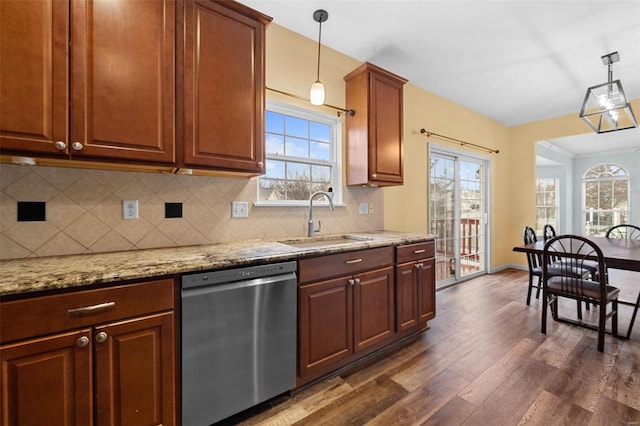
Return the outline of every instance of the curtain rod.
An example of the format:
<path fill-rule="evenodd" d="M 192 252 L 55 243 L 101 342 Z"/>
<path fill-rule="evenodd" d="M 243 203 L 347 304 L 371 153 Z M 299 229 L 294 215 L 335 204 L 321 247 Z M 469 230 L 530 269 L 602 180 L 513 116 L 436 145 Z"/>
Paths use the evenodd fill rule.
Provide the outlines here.
<path fill-rule="evenodd" d="M 479 145 L 472 143 L 453 138 L 428 131 L 421 127 L 420 132 L 421 134 L 425 134 L 427 138 L 428 137 L 434 136 L 447 141 L 451 141 L 459 143 L 463 146 L 469 145 L 470 146 L 487 151 L 490 153 L 499 153 L 499 150 L 496 150 Z"/>
<path fill-rule="evenodd" d="M 266 90 L 272 91 L 283 95 L 291 97 L 308 102 L 310 102 L 310 99 L 305 97 L 293 94 L 283 91 L 276 89 L 271 88 L 266 86 Z M 322 105 L 339 111 L 338 116 L 343 112 L 351 116 L 355 115 L 355 110 L 351 109 L 346 109 L 335 106 L 330 104 L 325 103 Z"/>

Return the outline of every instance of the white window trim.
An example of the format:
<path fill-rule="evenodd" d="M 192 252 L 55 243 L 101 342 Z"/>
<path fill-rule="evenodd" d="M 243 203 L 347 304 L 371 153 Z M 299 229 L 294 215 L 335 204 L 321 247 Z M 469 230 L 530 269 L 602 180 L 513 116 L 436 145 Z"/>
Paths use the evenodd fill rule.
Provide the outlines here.
<path fill-rule="evenodd" d="M 333 202 L 336 207 L 344 207 L 342 193 L 342 121 L 339 117 L 335 117 L 307 109 L 276 101 L 271 100 L 267 100 L 266 105 L 267 110 L 308 120 L 331 125 L 333 130 L 333 143 L 331 144 L 330 161 L 334 164 L 331 177 L 333 193 Z M 258 199 L 254 202 L 254 206 L 263 207 L 309 207 L 309 200 L 297 200 L 263 201 Z M 317 201 L 314 200 L 314 204 L 324 205 L 329 203 L 318 197 Z M 258 197 L 260 193 L 260 177 L 256 181 Z M 301 160 L 308 162 L 308 159 Z"/>
<path fill-rule="evenodd" d="M 537 209 L 540 207 L 548 208 L 552 207 L 555 208 L 556 222 L 554 227 L 559 234 L 561 232 L 560 215 L 561 214 L 560 207 L 560 176 L 545 176 L 543 177 L 536 177 L 536 188 L 538 180 L 547 179 L 553 179 L 554 183 L 555 193 L 555 206 L 540 206 L 536 204 L 536 226 L 538 221 L 537 214 Z M 537 194 L 537 188 L 536 190 L 536 196 Z"/>
<path fill-rule="evenodd" d="M 628 170 L 624 167 L 616 163 L 606 162 L 608 163 L 599 163 L 589 167 L 583 174 L 581 186 L 582 186 L 581 203 L 581 230 L 585 231 L 586 225 L 585 216 L 591 211 L 586 209 L 586 184 L 589 182 L 596 182 L 605 180 L 618 181 L 626 181 L 628 186 L 628 193 L 627 202 L 628 208 L 625 210 L 617 209 L 607 210 L 601 209 L 593 210 L 593 212 L 613 212 L 611 213 L 620 212 L 627 212 L 628 217 L 631 218 L 631 204 L 632 200 L 631 187 L 631 176 Z M 622 176 L 612 176 L 608 178 L 587 178 L 586 175 L 595 168 L 607 164 L 612 164 L 621 168 L 626 174 Z"/>

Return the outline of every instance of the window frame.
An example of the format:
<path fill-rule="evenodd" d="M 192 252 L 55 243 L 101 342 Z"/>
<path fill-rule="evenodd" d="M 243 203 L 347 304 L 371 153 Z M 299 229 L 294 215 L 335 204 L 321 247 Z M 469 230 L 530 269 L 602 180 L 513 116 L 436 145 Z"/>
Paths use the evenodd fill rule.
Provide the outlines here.
<path fill-rule="evenodd" d="M 631 213 L 630 207 L 631 203 L 631 176 L 627 169 L 619 164 L 610 162 L 606 163 L 599 163 L 590 167 L 583 173 L 581 185 L 582 186 L 581 215 L 581 229 L 583 234 L 587 236 L 586 221 L 586 216 L 590 211 L 600 214 L 610 212 L 614 217 L 616 213 L 626 212 L 627 219 L 629 218 Z M 587 183 L 594 182 L 602 182 L 604 181 L 611 182 L 622 181 L 626 182 L 627 190 L 626 210 L 618 209 L 607 209 L 587 210 L 586 204 L 587 200 Z M 625 173 L 621 176 L 609 176 L 587 177 L 593 170 L 599 167 L 608 165 L 612 165 L 617 167 Z M 587 234 L 592 236 L 599 235 L 604 236 L 605 229 L 599 234 Z M 613 223 L 616 221 L 612 221 L 612 224 L 607 227 L 614 226 L 623 223 Z M 598 184 L 598 191 L 602 188 Z M 598 200 L 600 197 L 600 192 L 598 192 Z"/>
<path fill-rule="evenodd" d="M 560 221 L 559 223 L 560 215 L 560 178 L 556 176 L 547 176 L 543 177 L 536 177 L 536 192 L 535 190 L 536 198 L 536 218 L 535 222 L 536 226 L 536 235 L 542 235 L 543 231 L 544 224 L 551 224 L 557 232 L 560 232 Z M 538 189 L 540 180 L 553 180 L 555 197 L 554 196 L 555 204 L 554 206 L 546 205 L 547 204 L 541 205 L 538 204 L 538 196 L 539 192 Z M 551 208 L 555 209 L 555 223 L 551 223 L 547 221 L 542 225 L 542 228 L 538 229 L 539 220 L 538 215 L 538 208 L 552 209 Z M 545 193 L 549 193 L 552 191 L 545 191 Z"/>
<path fill-rule="evenodd" d="M 329 161 L 314 161 L 307 158 L 280 156 L 270 156 L 265 147 L 265 168 L 268 159 L 287 160 L 325 166 L 329 165 L 331 169 L 330 185 L 333 190 L 333 202 L 335 206 L 344 206 L 342 195 L 342 121 L 339 117 L 335 117 L 313 110 L 273 100 L 266 100 L 265 114 L 269 111 L 305 120 L 330 125 L 330 146 Z M 260 200 L 260 185 L 261 179 L 266 175 L 260 175 L 256 181 L 257 191 L 254 206 L 282 207 L 292 207 L 301 206 L 308 207 L 310 200 Z M 329 204 L 323 197 L 315 201 L 314 204 Z M 266 140 L 266 125 L 265 127 L 265 142 Z"/>

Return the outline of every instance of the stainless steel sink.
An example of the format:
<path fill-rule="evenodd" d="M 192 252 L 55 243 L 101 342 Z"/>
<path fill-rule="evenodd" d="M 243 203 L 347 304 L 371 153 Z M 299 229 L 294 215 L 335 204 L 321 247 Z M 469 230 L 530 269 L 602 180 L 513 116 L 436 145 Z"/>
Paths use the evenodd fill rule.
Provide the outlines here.
<path fill-rule="evenodd" d="M 291 240 L 281 241 L 281 243 L 298 248 L 307 248 L 320 247 L 351 244 L 373 240 L 371 238 L 350 236 L 346 235 L 340 235 L 342 236 L 320 237 L 308 238 L 297 240 Z"/>

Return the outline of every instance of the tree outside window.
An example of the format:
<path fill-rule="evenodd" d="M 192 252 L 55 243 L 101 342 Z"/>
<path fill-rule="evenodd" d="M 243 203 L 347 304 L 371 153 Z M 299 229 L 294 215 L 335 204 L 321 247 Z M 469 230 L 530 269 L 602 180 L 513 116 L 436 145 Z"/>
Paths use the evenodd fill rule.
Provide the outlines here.
<path fill-rule="evenodd" d="M 624 168 L 615 164 L 601 164 L 590 169 L 583 175 L 583 229 L 584 235 L 599 236 L 604 236 L 611 226 L 628 223 L 629 215 L 629 198 L 630 194 L 629 185 L 629 175 Z"/>

